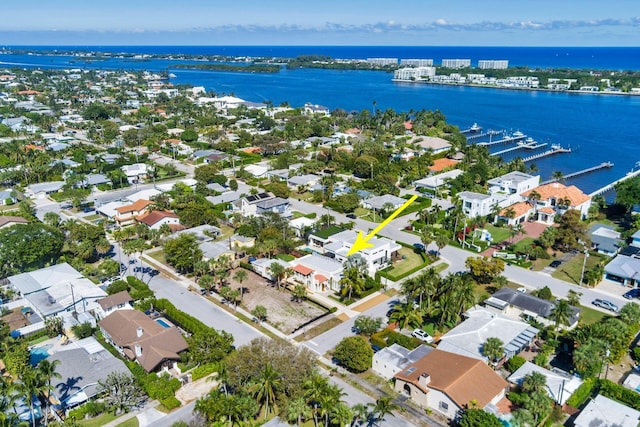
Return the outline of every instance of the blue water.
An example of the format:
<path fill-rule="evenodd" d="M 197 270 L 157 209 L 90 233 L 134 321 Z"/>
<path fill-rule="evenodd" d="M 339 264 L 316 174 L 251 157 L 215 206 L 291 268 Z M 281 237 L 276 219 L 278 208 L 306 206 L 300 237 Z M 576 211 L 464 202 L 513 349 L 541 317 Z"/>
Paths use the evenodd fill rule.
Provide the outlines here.
<path fill-rule="evenodd" d="M 11 63 L 25 67 L 60 68 L 97 68 L 169 70 L 176 76 L 171 83 L 202 86 L 219 94 L 232 94 L 250 101 L 271 101 L 276 105 L 286 101 L 293 106 L 301 106 L 308 101 L 334 109 L 355 110 L 372 109 L 404 111 L 427 109 L 442 111 L 450 122 L 466 129 L 475 121 L 485 129 L 519 130 L 540 142 L 557 143 L 573 149 L 574 153 L 557 155 L 535 161 L 543 180 L 550 178 L 553 172 L 559 170 L 566 174 L 607 161 L 614 161 L 615 167 L 573 179 L 568 182 L 590 192 L 624 175 L 640 160 L 638 133 L 640 126 L 640 97 L 537 92 L 468 87 L 404 84 L 391 82 L 391 74 L 382 72 L 307 69 L 282 71 L 275 74 L 253 74 L 176 69 L 171 67 L 178 61 L 164 60 L 135 61 L 119 59 L 103 61 L 79 61 L 74 57 L 39 55 L 0 55 L 0 63 Z M 395 57 L 400 58 L 427 58 L 458 57 L 476 59 L 508 59 L 512 65 L 583 68 L 628 69 L 640 70 L 640 48 L 557 48 L 469 47 L 288 47 L 284 46 L 272 47 L 231 46 L 223 47 L 112 47 L 89 47 L 96 51 L 148 53 L 221 54 L 240 56 L 296 56 L 302 54 L 323 54 L 337 58 Z M 507 160 L 517 155 L 525 156 L 533 153 L 521 150 L 503 157 Z"/>
<path fill-rule="evenodd" d="M 157 323 L 161 325 L 164 328 L 169 328 L 172 326 L 170 325 L 162 319 L 155 319 Z"/>
<path fill-rule="evenodd" d="M 30 350 L 30 364 L 35 367 L 39 362 L 47 358 L 48 358 L 49 354 L 46 348 L 42 347 L 37 347 L 39 348 L 34 348 Z"/>

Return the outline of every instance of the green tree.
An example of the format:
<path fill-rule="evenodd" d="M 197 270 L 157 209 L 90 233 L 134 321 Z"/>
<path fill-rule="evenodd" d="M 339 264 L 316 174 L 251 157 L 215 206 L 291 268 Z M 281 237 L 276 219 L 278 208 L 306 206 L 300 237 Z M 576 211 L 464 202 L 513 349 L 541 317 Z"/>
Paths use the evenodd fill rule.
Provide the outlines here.
<path fill-rule="evenodd" d="M 434 241 L 438 248 L 437 256 L 440 257 L 440 253 L 443 248 L 447 245 L 449 241 L 448 237 L 444 234 L 443 233 L 439 233 L 434 236 Z"/>
<path fill-rule="evenodd" d="M 191 361 L 196 364 L 205 364 L 222 361 L 232 350 L 233 336 L 225 331 L 219 331 L 211 328 L 207 328 L 193 333 L 187 340 L 189 347 L 188 356 Z"/>
<path fill-rule="evenodd" d="M 414 307 L 412 302 L 408 302 L 404 304 L 399 304 L 395 306 L 389 320 L 391 323 L 395 323 L 398 325 L 400 332 L 408 326 L 415 327 L 419 327 L 422 323 L 422 316 L 419 309 Z"/>
<path fill-rule="evenodd" d="M 37 374 L 46 387 L 45 388 L 45 392 L 46 396 L 44 400 L 45 403 L 44 420 L 46 426 L 48 423 L 48 414 L 50 399 L 49 397 L 53 391 L 53 388 L 51 384 L 52 379 L 55 378 L 59 379 L 62 378 L 61 374 L 57 372 L 57 368 L 60 363 L 60 360 L 52 360 L 44 359 L 39 362 L 36 368 L 37 370 Z"/>
<path fill-rule="evenodd" d="M 356 373 L 363 372 L 371 367 L 373 355 L 373 351 L 367 340 L 360 336 L 350 336 L 341 340 L 336 347 L 334 353 L 334 357 L 340 361 L 340 364 L 349 370 Z"/>
<path fill-rule="evenodd" d="M 640 177 L 637 176 L 617 184 L 615 187 L 616 195 L 616 203 L 624 206 L 629 209 L 633 206 L 640 203 Z"/>
<path fill-rule="evenodd" d="M 129 411 L 141 404 L 144 400 L 145 396 L 142 390 L 137 384 L 133 377 L 121 372 L 114 372 L 107 375 L 106 379 L 97 381 L 99 385 L 106 393 L 104 399 L 105 403 L 117 414 Z"/>
<path fill-rule="evenodd" d="M 504 351 L 504 344 L 499 338 L 493 337 L 489 337 L 482 345 L 482 354 L 486 357 L 491 361 L 495 362 L 503 357 Z"/>
<path fill-rule="evenodd" d="M 482 409 L 474 408 L 465 409 L 459 421 L 458 425 L 461 427 L 501 427 L 503 426 L 499 419 L 494 415 Z"/>
<path fill-rule="evenodd" d="M 599 373 L 603 365 L 603 360 L 606 356 L 607 345 L 605 341 L 597 338 L 589 338 L 586 342 L 575 349 L 573 353 L 573 361 L 577 371 L 581 374 L 583 378 L 592 377 Z"/>
<path fill-rule="evenodd" d="M 307 290 L 305 286 L 301 284 L 296 284 L 293 289 L 292 291 L 293 299 L 298 302 L 303 302 L 307 295 Z"/>
<path fill-rule="evenodd" d="M 577 292 L 572 289 L 568 291 L 567 298 L 568 303 L 572 306 L 577 307 L 580 305 L 580 298 L 583 294 L 581 292 Z"/>
<path fill-rule="evenodd" d="M 633 303 L 627 303 L 620 309 L 619 314 L 619 319 L 625 323 L 630 326 L 636 327 L 640 322 L 640 305 Z"/>
<path fill-rule="evenodd" d="M 354 320 L 354 325 L 358 332 L 358 333 L 366 336 L 370 336 L 377 332 L 380 328 L 382 323 L 382 319 L 378 317 L 374 318 L 369 316 L 359 316 Z"/>
<path fill-rule="evenodd" d="M 248 274 L 246 270 L 242 269 L 238 269 L 235 273 L 233 277 L 234 280 L 240 284 L 240 295 L 242 300 L 243 298 L 244 292 L 244 288 L 241 284 L 248 278 Z"/>
<path fill-rule="evenodd" d="M 373 410 L 376 415 L 377 423 L 379 426 L 384 420 L 385 415 L 392 415 L 394 411 L 398 410 L 400 407 L 392 402 L 392 397 L 387 396 L 383 396 L 378 398 L 375 403 Z"/>
<path fill-rule="evenodd" d="M 549 287 L 548 286 L 544 286 L 544 287 L 539 289 L 537 293 L 537 297 L 543 299 L 550 301 L 554 299 L 553 295 Z"/>
<path fill-rule="evenodd" d="M 264 403 L 265 407 L 265 412 L 264 417 L 266 420 L 269 413 L 269 405 L 274 404 L 274 410 L 277 410 L 276 399 L 276 395 L 280 392 L 283 387 L 282 377 L 280 372 L 274 369 L 271 364 L 267 364 L 264 368 L 260 375 L 249 388 L 249 390 L 256 398 L 260 403 Z"/>
<path fill-rule="evenodd" d="M 47 391 L 47 387 L 43 380 L 42 376 L 35 370 L 31 370 L 25 371 L 20 375 L 20 381 L 16 384 L 19 393 L 26 403 L 28 401 L 31 425 L 34 427 L 36 426 L 36 418 L 34 401 L 40 397 L 40 395 Z"/>
<path fill-rule="evenodd" d="M 201 259 L 203 254 L 201 249 L 200 249 L 195 235 L 191 233 L 184 233 L 175 238 L 167 240 L 164 245 L 164 254 L 167 262 L 179 271 L 192 271 L 196 262 Z"/>
<path fill-rule="evenodd" d="M 546 377 L 542 374 L 538 372 L 533 372 L 524 376 L 521 387 L 523 392 L 527 393 L 531 393 L 537 391 L 544 390 L 546 383 Z"/>
<path fill-rule="evenodd" d="M 261 322 L 265 321 L 267 318 L 267 310 L 264 306 L 260 305 L 257 305 L 251 312 L 252 316 L 253 315 Z"/>
<path fill-rule="evenodd" d="M 290 422 L 297 422 L 298 427 L 303 424 L 301 423 L 311 416 L 311 410 L 307 403 L 303 397 L 298 397 L 288 403 L 287 410 L 287 420 Z"/>
<path fill-rule="evenodd" d="M 587 229 L 586 225 L 581 219 L 579 210 L 569 209 L 560 218 L 558 222 L 559 225 L 556 230 L 556 235 L 555 246 L 564 251 L 575 250 L 581 250 L 583 243 L 588 243 Z"/>
<path fill-rule="evenodd" d="M 465 265 L 470 271 L 473 278 L 480 283 L 490 283 L 505 270 L 505 262 L 499 258 L 479 257 L 470 257 L 465 260 Z"/>
<path fill-rule="evenodd" d="M 556 302 L 556 303 L 554 308 L 551 313 L 550 320 L 554 321 L 555 327 L 555 338 L 557 339 L 558 332 L 561 325 L 568 326 L 573 312 L 573 311 L 567 300 L 560 300 Z"/>
<path fill-rule="evenodd" d="M 29 224 L 18 224 L 11 227 L 6 227 L 0 230 L 0 265 L 4 266 L 3 272 L 5 277 L 9 275 L 41 268 L 55 262 L 60 256 L 65 240 L 63 233 L 53 227 L 40 223 L 31 223 Z"/>
<path fill-rule="evenodd" d="M 351 300 L 352 294 L 358 295 L 364 290 L 365 286 L 365 275 L 363 270 L 357 266 L 351 266 L 344 271 L 343 279 L 340 279 L 341 290 L 340 292 L 342 297 Z"/>

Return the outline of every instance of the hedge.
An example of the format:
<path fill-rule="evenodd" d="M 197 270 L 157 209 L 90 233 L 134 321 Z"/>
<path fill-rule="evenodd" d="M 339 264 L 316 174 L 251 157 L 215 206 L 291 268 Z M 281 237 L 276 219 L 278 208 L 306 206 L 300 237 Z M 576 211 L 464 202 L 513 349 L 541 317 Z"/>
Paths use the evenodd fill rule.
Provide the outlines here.
<path fill-rule="evenodd" d="M 212 329 L 196 318 L 178 309 L 168 300 L 163 298 L 164 299 L 158 299 L 155 304 L 155 308 L 163 311 L 168 319 L 180 326 L 188 332 L 192 334 L 199 332 L 203 332 Z"/>
<path fill-rule="evenodd" d="M 567 399 L 566 404 L 575 408 L 579 408 L 591 395 L 593 389 L 596 384 L 596 378 L 587 378 L 574 392 L 571 396 Z"/>
<path fill-rule="evenodd" d="M 204 364 L 199 366 L 195 368 L 190 372 L 192 381 L 195 381 L 204 377 L 218 370 L 218 364 L 214 363 L 210 363 L 208 364 Z"/>
<path fill-rule="evenodd" d="M 389 346 L 396 343 L 410 350 L 414 349 L 424 342 L 418 339 L 413 337 L 407 336 L 398 332 L 393 331 L 389 329 L 385 329 L 372 335 L 370 339 L 370 343 L 381 348 Z"/>
<path fill-rule="evenodd" d="M 169 411 L 173 409 L 177 408 L 181 406 L 181 402 L 174 396 L 170 396 L 170 397 L 163 399 L 159 399 L 160 403 Z"/>
<path fill-rule="evenodd" d="M 600 380 L 599 389 L 599 393 L 611 399 L 615 400 L 633 408 L 633 409 L 640 410 L 640 394 L 634 391 L 608 380 Z"/>

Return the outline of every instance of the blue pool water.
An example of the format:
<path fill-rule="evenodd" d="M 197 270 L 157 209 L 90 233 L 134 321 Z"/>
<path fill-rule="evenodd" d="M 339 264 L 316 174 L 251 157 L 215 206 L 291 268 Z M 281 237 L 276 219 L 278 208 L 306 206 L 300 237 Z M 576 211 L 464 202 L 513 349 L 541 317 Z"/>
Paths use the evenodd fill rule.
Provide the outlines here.
<path fill-rule="evenodd" d="M 166 322 L 162 319 L 156 319 L 156 322 L 162 326 L 164 328 L 169 328 L 172 326 Z"/>
<path fill-rule="evenodd" d="M 47 358 L 49 355 L 47 348 L 41 347 L 37 347 L 39 348 L 33 348 L 30 352 L 30 363 L 32 366 L 36 366 L 39 362 Z"/>

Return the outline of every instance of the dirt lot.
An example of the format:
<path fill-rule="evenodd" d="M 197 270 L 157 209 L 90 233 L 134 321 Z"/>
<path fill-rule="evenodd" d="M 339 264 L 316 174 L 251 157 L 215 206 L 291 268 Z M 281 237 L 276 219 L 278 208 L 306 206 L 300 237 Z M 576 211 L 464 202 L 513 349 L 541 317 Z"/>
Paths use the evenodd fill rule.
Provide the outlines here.
<path fill-rule="evenodd" d="M 20 311 L 22 307 L 18 307 L 13 310 L 9 313 L 0 319 L 6 322 L 11 330 L 19 329 L 23 327 L 29 325 L 29 321 L 25 317 Z"/>
<path fill-rule="evenodd" d="M 248 271 L 248 278 L 242 282 L 245 292 L 241 306 L 249 311 L 253 310 L 257 305 L 263 305 L 267 310 L 267 321 L 284 333 L 291 333 L 300 325 L 326 312 L 317 306 L 306 301 L 301 303 L 291 301 L 291 293 L 283 288 L 278 291 L 276 287 L 269 284 L 267 280 L 256 274 Z M 232 289 L 240 289 L 240 284 L 233 279 L 234 271 L 232 271 L 228 280 Z"/>

